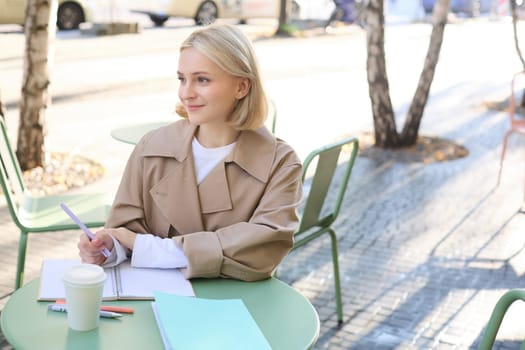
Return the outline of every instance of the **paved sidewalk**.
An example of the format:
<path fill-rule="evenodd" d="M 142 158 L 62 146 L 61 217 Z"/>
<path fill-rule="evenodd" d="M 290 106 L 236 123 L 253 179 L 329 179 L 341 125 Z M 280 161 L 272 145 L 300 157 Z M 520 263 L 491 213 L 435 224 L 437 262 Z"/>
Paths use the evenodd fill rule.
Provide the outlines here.
<path fill-rule="evenodd" d="M 320 316 L 322 329 L 315 349 L 476 349 L 495 302 L 507 289 L 523 287 L 525 268 L 525 214 L 518 212 L 523 203 L 525 139 L 517 137 L 511 137 L 501 185 L 496 187 L 497 169 L 502 135 L 508 125 L 505 113 L 485 110 L 479 106 L 483 100 L 506 97 L 508 79 L 492 80 L 495 73 L 476 80 L 463 80 L 444 89 L 434 89 L 426 110 L 421 132 L 455 140 L 469 150 L 469 157 L 449 162 L 429 164 L 406 164 L 393 161 L 380 162 L 361 157 L 357 159 L 343 207 L 335 227 L 339 237 L 340 258 L 344 308 L 344 324 L 338 329 L 336 321 L 331 258 L 328 238 L 310 244 L 287 257 L 279 270 L 279 277 L 292 285 L 312 301 Z M 26 280 L 37 277 L 42 257 L 75 257 L 78 231 L 30 236 Z M 18 235 L 5 206 L 0 204 L 1 257 L 0 294 L 8 293 L 13 285 Z M 517 339 L 525 339 L 522 316 L 525 309 L 523 305 L 515 305 L 504 322 L 495 349 L 519 349 Z M 122 165 L 122 157 L 130 152 L 129 146 L 115 145 L 100 151 L 119 163 L 111 169 L 117 173 Z M 301 120 L 301 127 L 318 126 L 320 121 L 313 118 Z M 96 122 L 83 132 L 98 135 Z M 113 187 L 116 179 L 112 179 L 103 186 Z M 0 342 L 0 349 L 10 349 L 7 344 Z M 301 145 L 300 153 L 304 154 L 307 148 Z M 1 307 L 9 297 L 0 299 Z M 286 122 L 277 127 L 287 128 Z"/>

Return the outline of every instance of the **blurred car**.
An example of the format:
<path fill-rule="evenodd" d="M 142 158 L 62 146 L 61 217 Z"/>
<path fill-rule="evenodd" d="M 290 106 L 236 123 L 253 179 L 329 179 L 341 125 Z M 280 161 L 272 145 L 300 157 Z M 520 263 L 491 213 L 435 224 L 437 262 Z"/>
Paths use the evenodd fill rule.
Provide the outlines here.
<path fill-rule="evenodd" d="M 451 0 L 450 5 L 450 12 L 457 14 L 461 14 L 470 17 L 475 17 L 485 13 L 489 13 L 491 8 L 491 0 Z M 429 14 L 432 13 L 434 6 L 436 0 L 424 0 L 422 2 L 425 13 Z"/>
<path fill-rule="evenodd" d="M 243 22 L 251 18 L 278 18 L 279 10 L 280 0 L 159 0 L 155 1 L 149 0 L 129 0 L 126 5 L 130 11 L 148 15 L 155 25 L 161 26 L 171 17 L 177 17 L 192 18 L 196 24 L 200 25 L 213 23 L 218 18 L 229 18 L 238 19 Z"/>
<path fill-rule="evenodd" d="M 80 24 L 87 21 L 91 21 L 93 10 L 96 6 L 95 2 L 91 0 L 59 0 L 57 16 L 57 25 L 60 30 L 67 30 L 78 29 Z M 0 24 L 18 24 L 23 25 L 25 20 L 25 12 L 27 4 L 27 0 L 0 0 Z"/>

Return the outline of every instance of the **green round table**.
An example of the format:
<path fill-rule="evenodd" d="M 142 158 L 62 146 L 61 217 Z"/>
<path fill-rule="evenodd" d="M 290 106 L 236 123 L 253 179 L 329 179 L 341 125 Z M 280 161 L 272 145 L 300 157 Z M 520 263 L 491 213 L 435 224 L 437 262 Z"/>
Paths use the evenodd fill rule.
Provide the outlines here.
<path fill-rule="evenodd" d="M 66 314 L 47 310 L 48 302 L 37 302 L 39 280 L 35 279 L 16 291 L 10 298 L 2 311 L 0 322 L 5 338 L 16 350 L 33 349 L 45 350 L 50 349 L 54 350 L 67 349 L 77 350 L 114 349 L 133 349 L 148 350 L 163 349 L 163 345 L 151 305 L 151 301 L 123 301 L 103 302 L 109 305 L 129 306 L 134 308 L 134 314 L 127 314 L 118 319 L 101 318 L 99 327 L 92 331 L 80 332 L 69 329 Z M 308 349 L 313 347 L 319 334 L 319 318 L 311 303 L 295 289 L 275 278 L 271 278 L 263 281 L 252 282 L 224 279 L 200 279 L 192 280 L 192 284 L 197 297 L 215 299 L 242 299 L 261 330 L 274 350 Z"/>

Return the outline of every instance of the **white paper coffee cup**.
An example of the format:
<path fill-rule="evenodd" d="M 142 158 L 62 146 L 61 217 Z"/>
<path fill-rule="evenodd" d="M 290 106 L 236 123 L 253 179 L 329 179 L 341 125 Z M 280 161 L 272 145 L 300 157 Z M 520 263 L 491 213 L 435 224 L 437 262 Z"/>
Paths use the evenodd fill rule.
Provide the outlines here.
<path fill-rule="evenodd" d="M 68 324 L 71 329 L 79 331 L 87 331 L 97 328 L 99 323 L 99 314 L 102 298 L 104 283 L 106 279 L 106 275 L 102 267 L 92 264 L 81 264 L 73 267 L 66 271 L 62 277 L 65 290 L 66 299 Z"/>

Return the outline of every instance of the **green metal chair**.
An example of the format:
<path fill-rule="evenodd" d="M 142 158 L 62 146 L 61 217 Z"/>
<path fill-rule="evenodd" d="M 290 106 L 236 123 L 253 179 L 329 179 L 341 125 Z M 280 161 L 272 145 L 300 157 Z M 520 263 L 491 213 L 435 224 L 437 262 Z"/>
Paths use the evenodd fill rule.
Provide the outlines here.
<path fill-rule="evenodd" d="M 79 217 L 87 227 L 103 227 L 113 199 L 105 193 L 95 194 L 89 193 L 56 195 L 40 197 L 33 197 L 26 190 L 23 180 L 22 172 L 16 156 L 11 148 L 4 120 L 0 118 L 1 135 L 0 140 L 0 184 L 7 203 L 8 208 L 13 221 L 20 230 L 15 288 L 16 290 L 23 284 L 25 261 L 28 239 L 28 234 L 78 229 L 78 227 L 58 205 L 62 202 L 66 203 Z"/>
<path fill-rule="evenodd" d="M 492 312 L 492 314 L 487 325 L 478 350 L 488 350 L 492 349 L 497 334 L 506 312 L 512 303 L 518 300 L 525 301 L 525 289 L 511 289 L 502 295 L 496 304 Z M 525 350 L 525 340 L 521 345 L 521 349 Z"/>
<path fill-rule="evenodd" d="M 299 227 L 295 234 L 293 250 L 303 246 L 313 240 L 326 234 L 330 234 L 333 265 L 338 324 L 342 324 L 343 316 L 338 255 L 337 237 L 332 225 L 337 219 L 358 151 L 358 139 L 353 137 L 348 137 L 333 143 L 319 148 L 311 152 L 304 161 L 302 179 L 304 184 L 313 169 L 313 174 L 309 183 L 309 189 L 305 195 L 305 200 L 301 215 Z M 341 164 L 343 168 L 343 173 L 339 183 L 333 181 L 337 168 Z"/>

